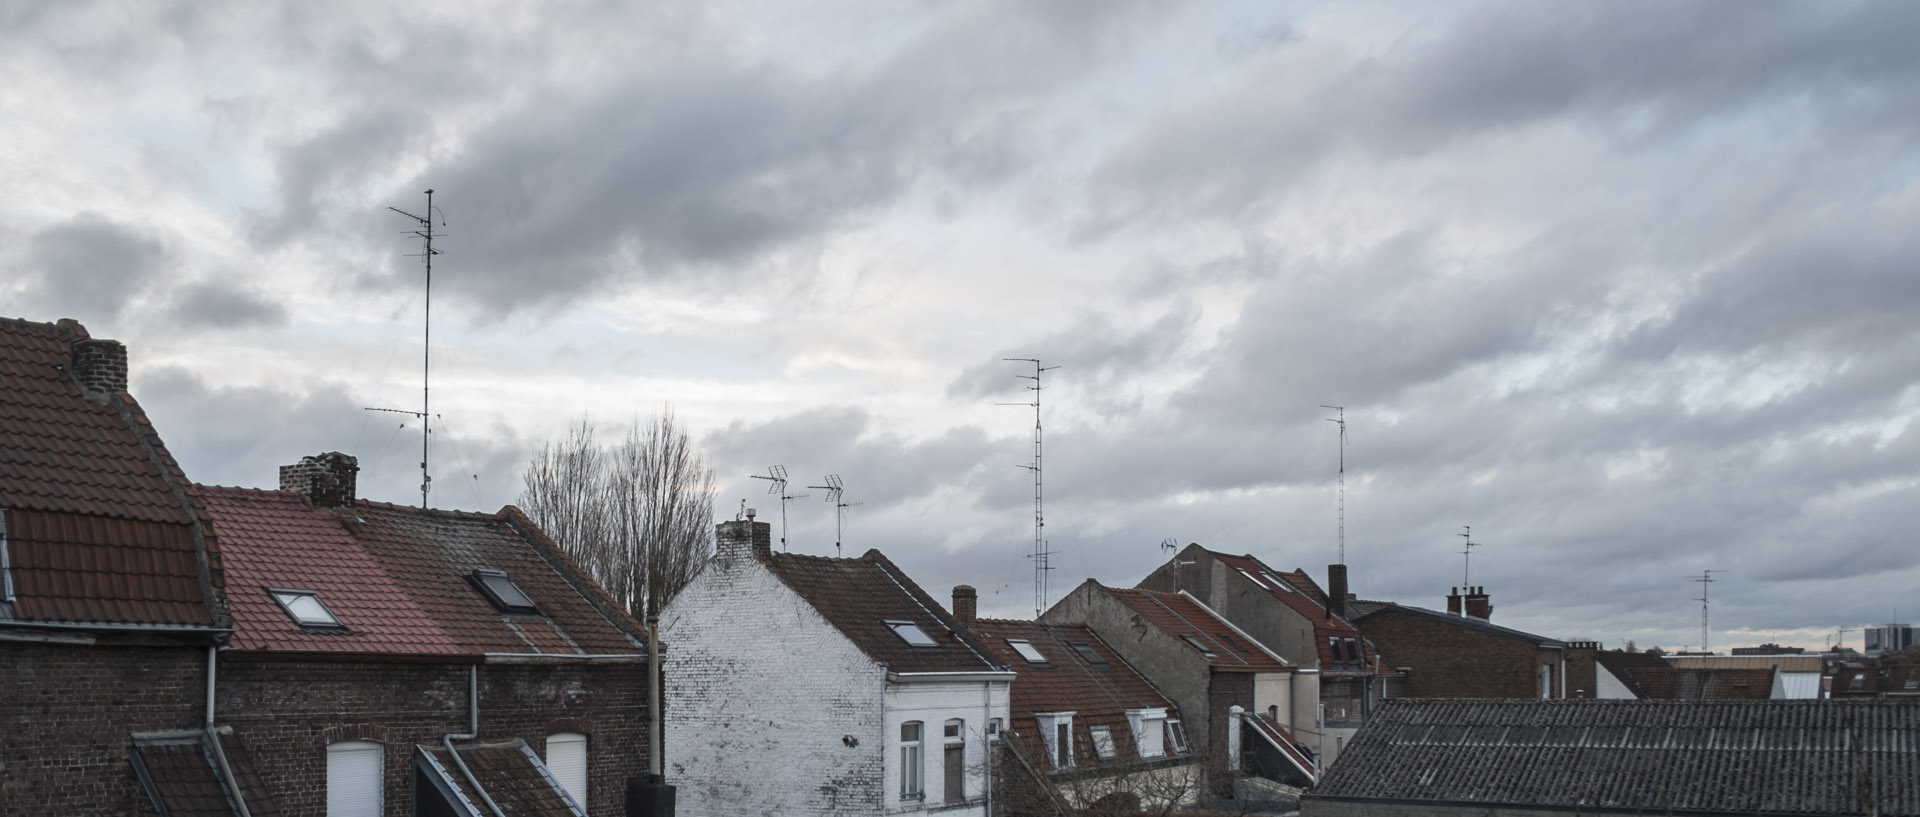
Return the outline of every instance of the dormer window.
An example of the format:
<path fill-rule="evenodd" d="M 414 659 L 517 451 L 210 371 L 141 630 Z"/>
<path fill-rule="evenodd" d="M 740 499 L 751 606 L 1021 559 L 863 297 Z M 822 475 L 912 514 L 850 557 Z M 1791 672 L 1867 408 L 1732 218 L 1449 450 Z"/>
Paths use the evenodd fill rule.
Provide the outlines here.
<path fill-rule="evenodd" d="M 497 570 L 477 569 L 469 576 L 473 582 L 496 608 L 505 613 L 538 614 L 538 609 L 529 597 L 520 590 L 511 580 L 506 573 Z"/>
<path fill-rule="evenodd" d="M 288 615 L 305 630 L 327 632 L 345 632 L 346 628 L 334 614 L 325 606 L 315 591 L 290 588 L 267 588 L 267 591 Z"/>
<path fill-rule="evenodd" d="M 898 636 L 910 646 L 918 648 L 930 648 L 940 646 L 937 642 L 916 624 L 910 621 L 902 620 L 887 620 L 883 622 Z"/>
<path fill-rule="evenodd" d="M 1005 642 L 1031 665 L 1042 666 L 1051 666 L 1049 660 L 1041 653 L 1026 639 L 1016 639 L 1008 638 Z"/>

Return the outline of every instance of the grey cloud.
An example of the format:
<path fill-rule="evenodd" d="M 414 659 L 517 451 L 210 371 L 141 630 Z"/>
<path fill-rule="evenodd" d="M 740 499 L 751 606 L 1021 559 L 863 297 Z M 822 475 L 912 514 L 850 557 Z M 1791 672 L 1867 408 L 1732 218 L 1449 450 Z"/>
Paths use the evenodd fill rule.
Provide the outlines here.
<path fill-rule="evenodd" d="M 1024 391 L 1032 382 L 1032 365 L 1018 360 L 1039 357 L 1043 366 L 1063 368 L 1062 373 L 1042 375 L 1053 386 L 1083 393 L 1083 400 L 1112 400 L 1117 392 L 1126 391 L 1141 374 L 1166 361 L 1187 342 L 1198 314 L 1190 304 L 1175 302 L 1165 315 L 1138 327 L 1117 326 L 1111 316 L 1099 313 L 1082 313 L 1069 328 L 994 353 L 990 359 L 966 368 L 948 384 L 947 396 L 957 399 L 1003 398 L 1006 402 L 1030 402 L 1031 394 Z"/>
<path fill-rule="evenodd" d="M 172 293 L 171 318 L 182 328 L 205 326 L 226 329 L 281 327 L 288 323 L 288 314 L 284 306 L 260 293 L 231 281 L 202 280 L 180 287 Z"/>
<path fill-rule="evenodd" d="M 26 296 L 46 311 L 83 319 L 115 317 L 136 297 L 172 271 L 173 254 L 165 240 L 139 227 L 116 222 L 92 213 L 81 213 L 68 220 L 39 230 L 28 241 L 25 261 L 30 279 Z"/>

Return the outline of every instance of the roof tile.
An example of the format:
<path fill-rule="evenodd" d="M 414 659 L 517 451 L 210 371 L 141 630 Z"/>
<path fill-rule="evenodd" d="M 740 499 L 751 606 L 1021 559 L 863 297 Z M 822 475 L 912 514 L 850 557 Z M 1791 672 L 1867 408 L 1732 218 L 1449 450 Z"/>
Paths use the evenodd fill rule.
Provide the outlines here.
<path fill-rule="evenodd" d="M 877 550 L 871 550 L 857 558 L 837 558 L 775 552 L 764 559 L 770 570 L 810 604 L 872 659 L 885 665 L 893 672 L 972 672 L 1005 671 L 969 635 L 959 630 L 946 610 Z M 935 647 L 911 647 L 885 623 L 890 620 L 912 622 L 937 643 Z"/>

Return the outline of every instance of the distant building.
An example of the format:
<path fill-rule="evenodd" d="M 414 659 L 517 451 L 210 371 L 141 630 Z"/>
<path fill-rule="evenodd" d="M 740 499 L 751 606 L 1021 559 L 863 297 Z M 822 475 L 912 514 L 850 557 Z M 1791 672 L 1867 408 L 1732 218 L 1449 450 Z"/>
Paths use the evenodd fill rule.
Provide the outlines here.
<path fill-rule="evenodd" d="M 1560 640 L 1497 625 L 1487 620 L 1493 608 L 1484 587 L 1473 586 L 1463 593 L 1456 587 L 1447 598 L 1448 610 L 1443 612 L 1392 603 L 1361 603 L 1364 610 L 1353 622 L 1394 666 L 1408 671 L 1403 686 L 1405 696 L 1428 698 L 1566 698 L 1573 688 L 1567 680 L 1566 644 Z"/>
<path fill-rule="evenodd" d="M 1787 647 L 1772 643 L 1767 643 L 1756 647 L 1736 647 L 1731 650 L 1731 654 L 1735 656 L 1797 655 L 1805 654 L 1805 649 L 1800 647 Z"/>
<path fill-rule="evenodd" d="M 1398 699 L 1387 702 L 1360 732 L 1344 757 L 1301 804 L 1304 817 L 1400 817 L 1407 815 L 1687 814 L 1692 815 L 1920 815 L 1920 706 L 1884 701 L 1770 701 L 1442 700 Z"/>
<path fill-rule="evenodd" d="M 1864 629 L 1864 649 L 1866 653 L 1898 652 L 1916 644 L 1916 635 L 1920 635 L 1920 629 L 1908 624 L 1888 624 Z"/>

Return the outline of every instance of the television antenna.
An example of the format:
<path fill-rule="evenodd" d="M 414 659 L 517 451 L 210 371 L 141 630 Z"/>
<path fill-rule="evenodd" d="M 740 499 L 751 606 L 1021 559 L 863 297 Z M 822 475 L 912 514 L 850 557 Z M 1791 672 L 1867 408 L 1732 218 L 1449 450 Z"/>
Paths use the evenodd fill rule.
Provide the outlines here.
<path fill-rule="evenodd" d="M 1702 596 L 1698 599 L 1702 604 L 1702 631 L 1701 652 L 1709 652 L 1709 622 L 1708 593 L 1709 585 L 1716 580 L 1710 575 L 1715 572 L 1730 572 L 1722 569 L 1705 569 L 1699 577 L 1686 577 L 1688 581 L 1702 583 Z"/>
<path fill-rule="evenodd" d="M 1473 547 L 1484 546 L 1484 542 L 1474 542 L 1471 538 L 1471 527 L 1462 525 L 1465 532 L 1456 535 L 1464 538 L 1465 542 L 1463 550 L 1463 586 L 1470 584 L 1469 578 L 1470 574 L 1470 552 Z"/>
<path fill-rule="evenodd" d="M 811 489 L 827 490 L 826 501 L 836 507 L 836 557 L 842 554 L 842 539 L 844 528 L 844 512 L 846 508 L 858 506 L 864 503 L 857 501 L 848 502 L 844 500 L 844 483 L 837 474 L 829 474 L 824 479 L 827 485 L 817 486 L 807 486 Z"/>
<path fill-rule="evenodd" d="M 1034 456 L 1031 464 L 1016 466 L 1030 470 L 1034 479 L 1034 550 L 1031 556 L 1035 570 L 1035 617 L 1039 617 L 1046 609 L 1047 603 L 1051 552 L 1044 537 L 1043 474 L 1041 407 L 1042 374 L 1060 367 L 1044 367 L 1039 359 L 1021 358 L 1005 358 L 1004 361 L 1033 363 L 1035 375 L 1014 375 L 1019 378 L 1033 381 L 1032 385 L 1024 387 L 1032 393 L 1032 403 L 997 403 L 1003 406 L 1031 406 L 1035 413 L 1034 442 Z"/>
<path fill-rule="evenodd" d="M 771 483 L 768 493 L 778 494 L 782 504 L 781 547 L 783 552 L 787 550 L 786 528 L 787 524 L 787 504 L 790 500 L 807 498 L 810 494 L 804 493 L 791 494 L 787 492 L 788 484 L 787 470 L 781 464 L 769 467 L 769 476 L 752 475 L 753 479 L 767 480 Z"/>
<path fill-rule="evenodd" d="M 1347 440 L 1346 425 L 1344 418 L 1344 407 L 1322 404 L 1321 407 L 1335 410 L 1337 414 L 1336 418 L 1324 418 L 1337 424 L 1339 431 L 1339 473 L 1337 494 L 1338 498 L 1338 563 L 1345 564 L 1344 551 L 1345 534 L 1344 527 L 1344 449 Z"/>
<path fill-rule="evenodd" d="M 422 432 L 422 452 L 420 466 L 422 474 L 421 491 L 423 508 L 428 507 L 428 497 L 431 487 L 431 478 L 429 466 L 429 446 L 431 418 L 429 413 L 430 381 L 431 319 L 431 274 L 433 257 L 441 253 L 433 247 L 435 238 L 446 234 L 434 231 L 433 215 L 440 209 L 433 205 L 434 189 L 426 189 L 427 204 L 425 217 L 392 207 L 388 209 L 414 220 L 420 226 L 409 233 L 422 238 L 424 246 L 423 252 L 417 255 L 425 260 L 425 291 L 423 315 L 423 370 L 422 405 L 419 411 L 401 409 L 368 407 L 364 410 L 410 415 L 420 419 Z M 440 226 L 445 227 L 444 212 L 440 210 Z"/>
<path fill-rule="evenodd" d="M 1170 537 L 1162 540 L 1160 547 L 1164 553 L 1174 553 L 1178 548 L 1178 540 Z"/>

